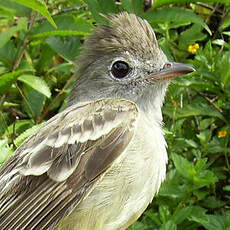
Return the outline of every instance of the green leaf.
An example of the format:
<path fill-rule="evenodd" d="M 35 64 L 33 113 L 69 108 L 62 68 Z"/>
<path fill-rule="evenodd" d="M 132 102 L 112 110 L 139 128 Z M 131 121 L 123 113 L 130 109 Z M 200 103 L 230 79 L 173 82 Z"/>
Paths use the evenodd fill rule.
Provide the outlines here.
<path fill-rule="evenodd" d="M 62 15 L 54 17 L 55 22 L 57 26 L 57 29 L 55 29 L 46 22 L 41 23 L 41 24 L 32 30 L 31 34 L 30 39 L 41 38 L 53 36 L 62 36 L 83 35 L 88 35 L 91 31 L 93 27 L 92 24 L 80 18 L 76 18 L 70 15 Z"/>
<path fill-rule="evenodd" d="M 188 45 L 191 45 L 197 42 L 197 41 L 201 41 L 205 39 L 207 36 L 203 33 L 201 31 L 201 25 L 199 24 L 195 24 L 191 26 L 192 27 L 188 29 L 181 33 L 179 39 L 179 47 L 182 47 L 183 49 L 187 49 Z"/>
<path fill-rule="evenodd" d="M 144 7 L 144 0 L 121 0 L 122 6 L 127 12 L 131 13 L 135 13 L 135 14 L 140 16 L 141 15 L 142 15 Z"/>
<path fill-rule="evenodd" d="M 217 178 L 212 171 L 208 170 L 204 170 L 204 164 L 206 161 L 206 159 L 202 159 L 200 160 L 201 162 L 197 164 L 198 165 L 194 167 L 194 165 L 185 158 L 176 154 L 172 154 L 172 159 L 177 170 L 180 174 L 183 177 L 189 181 L 192 185 L 196 185 L 198 188 L 201 187 L 207 186 L 207 185 L 216 183 L 218 180 Z"/>
<path fill-rule="evenodd" d="M 4 46 L 11 38 L 16 32 L 22 30 L 26 30 L 27 23 L 27 19 L 25 18 L 20 18 L 18 22 L 17 26 L 15 26 L 11 27 L 0 33 L 0 48 Z"/>
<path fill-rule="evenodd" d="M 183 157 L 176 154 L 172 154 L 172 159 L 175 166 L 178 172 L 185 178 L 191 180 L 193 175 L 197 174 L 196 173 L 195 168 L 194 170 L 193 164 L 188 161 L 188 160 Z"/>
<path fill-rule="evenodd" d="M 87 4 L 89 9 L 92 14 L 93 17 L 97 23 L 101 23 L 106 24 L 108 23 L 106 19 L 101 15 L 99 14 L 105 14 L 105 15 L 109 13 L 117 13 L 117 7 L 114 0 L 85 0 L 85 1 Z"/>
<path fill-rule="evenodd" d="M 210 30 L 203 20 L 197 15 L 194 13 L 185 9 L 172 7 L 170 8 L 166 8 L 148 11 L 147 13 L 142 16 L 149 21 L 151 23 L 156 23 L 175 22 L 188 22 L 197 24 L 201 26 L 207 30 L 210 35 L 212 34 Z"/>
<path fill-rule="evenodd" d="M 17 70 L 19 71 L 9 72 L 11 73 L 6 73 L 0 76 L 0 94 L 3 94 L 8 91 L 11 85 L 15 82 L 16 82 L 17 78 L 22 74 L 27 72 L 31 72 L 31 70 Z"/>
<path fill-rule="evenodd" d="M 182 78 L 180 79 L 175 79 L 174 82 L 176 84 L 179 86 L 202 91 L 209 91 L 215 93 L 220 93 L 220 89 L 214 85 L 211 81 L 207 80 L 198 79 L 186 78 Z"/>
<path fill-rule="evenodd" d="M 68 75 L 70 71 L 73 66 L 73 63 L 63 63 L 61 64 L 60 64 L 56 66 L 55 66 L 47 71 L 49 72 L 47 73 L 50 73 L 54 71 L 61 73 L 66 73 L 64 74 L 68 73 Z"/>
<path fill-rule="evenodd" d="M 197 0 L 175 0 L 177 1 L 173 0 L 155 0 L 153 6 L 155 8 L 157 8 L 164 5 L 179 3 L 186 3 L 197 2 Z M 229 3 L 230 5 L 229 0 L 212 0 L 212 2 L 221 3 L 229 5 Z M 200 2 L 204 2 L 206 3 L 211 1 L 208 0 L 200 0 Z"/>
<path fill-rule="evenodd" d="M 201 144 L 205 146 L 208 142 L 210 138 L 211 134 L 209 129 L 207 130 L 202 131 L 198 134 L 196 134 L 197 138 L 199 139 Z"/>
<path fill-rule="evenodd" d="M 194 148 L 198 148 L 198 145 L 194 140 L 190 139 L 185 139 L 185 141 L 189 146 Z"/>
<path fill-rule="evenodd" d="M 169 197 L 173 199 L 182 198 L 185 196 L 184 189 L 177 185 L 169 184 L 166 182 L 162 184 L 160 188 L 159 195 L 162 196 Z"/>
<path fill-rule="evenodd" d="M 160 222 L 159 215 L 157 213 L 153 213 L 151 209 L 149 209 L 145 211 L 144 215 L 151 219 L 151 221 L 157 224 L 157 225 L 161 225 L 161 220 Z"/>
<path fill-rule="evenodd" d="M 208 191 L 196 190 L 192 192 L 194 193 L 193 194 L 197 197 L 198 200 L 202 200 L 206 198 L 204 197 L 207 197 L 209 193 Z"/>
<path fill-rule="evenodd" d="M 208 221 L 208 216 L 206 214 L 206 209 L 203 208 L 199 206 L 193 206 L 192 212 L 188 218 L 191 222 L 192 221 L 200 223 L 207 223 Z"/>
<path fill-rule="evenodd" d="M 222 19 L 224 19 L 222 23 L 221 22 L 220 30 L 222 31 L 229 27 L 230 25 L 230 14 L 228 11 L 228 14 Z"/>
<path fill-rule="evenodd" d="M 230 36 L 230 31 L 226 31 L 222 33 L 226 35 L 229 36 Z"/>
<path fill-rule="evenodd" d="M 193 182 L 196 186 L 201 187 L 203 187 L 212 184 L 216 184 L 214 183 L 218 182 L 218 179 L 214 173 L 210 170 L 203 169 L 207 167 L 207 164 L 203 165 L 203 166 L 201 165 L 204 161 L 202 162 L 204 159 L 200 159 L 196 165 L 195 164 L 196 175 L 193 176 Z M 200 165 L 199 163 L 200 160 L 201 162 L 202 163 Z"/>
<path fill-rule="evenodd" d="M 217 45 L 226 47 L 226 48 L 230 49 L 230 45 L 222 39 L 215 39 L 217 40 L 213 40 L 212 43 Z"/>
<path fill-rule="evenodd" d="M 171 220 L 168 221 L 164 224 L 161 226 L 160 230 L 177 230 L 177 227 L 175 223 Z"/>
<path fill-rule="evenodd" d="M 225 147 L 221 146 L 219 138 L 213 138 L 213 140 L 209 143 L 207 147 L 208 147 L 207 150 L 210 153 L 228 153 L 230 152 L 230 148 L 229 147 Z"/>
<path fill-rule="evenodd" d="M 17 51 L 16 47 L 15 46 L 15 45 L 12 40 L 10 40 L 1 48 L 0 49 L 0 62 L 2 62 L 3 63 L 6 68 L 7 66 L 7 70 L 10 71 L 12 70 L 13 64 L 14 63 Z M 7 72 L 6 70 L 5 72 Z"/>
<path fill-rule="evenodd" d="M 224 121 L 225 121 L 225 119 L 221 113 L 213 107 L 207 104 L 201 103 L 196 103 L 188 105 L 187 105 L 181 109 L 179 107 L 174 113 L 175 107 L 169 107 L 169 106 L 164 108 L 164 114 L 166 114 L 170 117 L 175 119 L 176 118 L 181 118 L 193 116 L 206 116 L 217 117 Z"/>
<path fill-rule="evenodd" d="M 47 45 L 44 41 L 40 46 L 40 54 L 38 62 L 36 64 L 35 68 L 38 75 L 40 75 L 44 73 L 44 71 L 50 70 L 50 66 L 52 66 L 54 61 L 53 58 L 55 54 L 55 52 L 51 49 L 49 45 Z"/>
<path fill-rule="evenodd" d="M 25 83 L 31 87 L 44 95 L 49 98 L 51 95 L 50 89 L 49 88 L 45 81 L 39 77 L 33 75 L 23 74 L 25 75 L 21 75 L 18 79 L 20 81 Z"/>
<path fill-rule="evenodd" d="M 44 123 L 40 123 L 42 124 L 34 125 L 33 127 L 29 128 L 18 136 L 14 141 L 14 143 L 18 148 L 21 145 L 24 140 L 36 132 Z"/>
<path fill-rule="evenodd" d="M 52 30 L 54 31 L 39 33 L 40 34 L 36 34 L 30 37 L 32 39 L 38 38 L 42 38 L 54 36 L 69 36 L 84 35 L 88 35 L 89 33 L 79 31 L 63 30 Z"/>
<path fill-rule="evenodd" d="M 87 4 L 89 9 L 92 14 L 93 17 L 97 23 L 104 23 L 106 20 L 100 15 L 98 14 L 101 13 L 102 13 L 100 5 L 97 0 L 85 0 L 85 1 Z"/>
<path fill-rule="evenodd" d="M 229 191 L 230 193 L 230 185 L 226 185 L 228 186 L 224 186 L 223 189 L 225 191 Z"/>
<path fill-rule="evenodd" d="M 179 224 L 185 220 L 192 212 L 193 208 L 192 206 L 187 206 L 189 207 L 183 207 L 178 211 L 174 214 L 172 220 L 177 224 Z"/>
<path fill-rule="evenodd" d="M 162 222 L 162 223 L 166 223 L 170 217 L 170 212 L 169 207 L 165 205 L 161 205 L 159 208 L 159 212 L 160 218 Z"/>
<path fill-rule="evenodd" d="M 199 187 L 203 187 L 211 184 L 216 184 L 214 183 L 218 182 L 218 178 L 216 177 L 212 171 L 208 170 L 204 170 L 202 171 L 197 173 L 197 175 L 193 177 L 193 182 L 195 185 Z"/>
<path fill-rule="evenodd" d="M 212 46 L 211 41 L 208 41 L 205 46 L 204 50 L 203 51 L 204 56 L 206 57 L 208 61 L 207 65 L 209 65 L 209 63 L 213 63 L 214 56 L 213 54 L 213 50 Z M 210 70 L 212 70 L 211 67 Z"/>
<path fill-rule="evenodd" d="M 45 17 L 46 17 L 49 22 L 50 22 L 52 26 L 56 28 L 56 25 L 49 13 L 49 12 L 45 3 L 43 0 L 11 0 L 18 3 L 22 5 L 30 8 L 36 11 L 37 11 Z"/>
<path fill-rule="evenodd" d="M 25 93 L 26 100 L 23 100 L 23 109 L 29 116 L 35 120 L 41 115 L 45 102 L 45 96 L 36 90 L 27 85 L 25 85 L 23 89 L 24 95 Z"/>
<path fill-rule="evenodd" d="M 126 230 L 148 230 L 148 226 L 145 225 L 145 224 L 138 221 L 137 221 Z"/>
<path fill-rule="evenodd" d="M 7 127 L 7 129 L 4 134 L 3 137 L 14 136 L 20 134 L 26 130 L 27 129 L 31 127 L 32 127 L 33 124 L 31 120 L 21 120 L 17 121 Z"/>
<path fill-rule="evenodd" d="M 215 209 L 223 207 L 225 204 L 225 202 L 217 199 L 217 198 L 213 196 L 209 196 L 208 198 L 207 196 L 205 200 L 203 200 L 203 206 L 213 209 Z"/>
<path fill-rule="evenodd" d="M 13 0 L 3 0 L 5 1 L 1 1 L 0 8 L 1 8 L 11 13 L 15 17 L 23 17 L 27 16 L 31 14 L 31 9 L 22 5 L 12 1 Z"/>
<path fill-rule="evenodd" d="M 230 51 L 228 51 L 226 52 L 220 56 L 219 55 L 215 64 L 216 66 L 215 75 L 220 77 L 221 82 L 228 91 L 228 86 L 230 83 Z M 224 65 L 224 69 L 223 67 Z"/>
<path fill-rule="evenodd" d="M 68 61 L 74 62 L 79 53 L 79 49 L 81 44 L 79 38 L 75 36 L 74 36 L 67 40 L 63 41 L 60 37 L 50 37 L 47 39 L 46 40 L 47 44 L 56 52 L 61 56 Z"/>
<path fill-rule="evenodd" d="M 7 159 L 8 159 L 11 154 L 13 153 L 13 149 L 10 147 L 8 145 L 6 140 L 0 140 L 0 165 Z"/>
<path fill-rule="evenodd" d="M 200 172 L 205 169 L 207 168 L 207 158 L 201 158 L 203 159 L 199 159 L 195 165 L 195 169 L 199 172 Z"/>
<path fill-rule="evenodd" d="M 99 13 L 107 14 L 110 13 L 110 14 L 112 13 L 116 13 L 118 12 L 117 5 L 116 5 L 114 0 L 97 0 L 100 6 L 101 11 Z"/>
<path fill-rule="evenodd" d="M 208 219 L 208 221 L 204 221 L 200 223 L 208 230 L 225 230 L 226 228 L 225 229 L 224 218 L 222 216 L 212 215 L 207 215 Z"/>
<path fill-rule="evenodd" d="M 170 44 L 168 40 L 166 38 L 162 37 L 162 38 L 158 40 L 158 42 L 165 55 L 166 55 L 169 61 L 174 61 L 174 59 L 171 53 Z"/>
<path fill-rule="evenodd" d="M 210 125 L 214 123 L 215 119 L 213 118 L 207 118 L 209 119 L 205 119 L 201 120 L 200 125 L 200 129 L 203 130 L 207 129 Z"/>

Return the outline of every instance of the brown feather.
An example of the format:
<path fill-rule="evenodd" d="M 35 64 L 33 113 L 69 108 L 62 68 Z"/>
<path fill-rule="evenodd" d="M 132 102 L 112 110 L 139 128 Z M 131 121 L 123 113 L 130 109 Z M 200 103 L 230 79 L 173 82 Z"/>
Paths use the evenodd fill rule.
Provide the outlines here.
<path fill-rule="evenodd" d="M 132 128 L 137 118 L 138 112 L 136 106 L 132 103 L 128 101 L 119 99 L 107 99 L 101 100 L 81 106 L 73 106 L 65 110 L 51 119 L 34 135 L 24 142 L 13 157 L 7 162 L 5 167 L 0 172 L 0 190 L 2 191 L 0 195 L 0 230 L 20 230 L 27 229 L 34 230 L 51 229 L 80 202 L 93 189 L 94 185 L 103 174 L 125 150 L 131 139 L 134 133 Z M 72 135 L 76 134 L 74 143 Z M 64 119 L 69 119 L 69 123 Z M 72 139 L 69 144 L 70 137 Z"/>

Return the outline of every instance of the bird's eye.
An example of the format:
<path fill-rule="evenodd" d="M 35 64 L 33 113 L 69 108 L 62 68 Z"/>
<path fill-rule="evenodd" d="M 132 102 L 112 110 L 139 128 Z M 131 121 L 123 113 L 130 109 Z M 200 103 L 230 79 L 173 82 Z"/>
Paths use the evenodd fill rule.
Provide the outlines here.
<path fill-rule="evenodd" d="M 116 61 L 112 66 L 111 71 L 114 77 L 120 79 L 124 78 L 125 76 L 129 73 L 130 69 L 129 65 L 127 63 L 123 61 Z"/>

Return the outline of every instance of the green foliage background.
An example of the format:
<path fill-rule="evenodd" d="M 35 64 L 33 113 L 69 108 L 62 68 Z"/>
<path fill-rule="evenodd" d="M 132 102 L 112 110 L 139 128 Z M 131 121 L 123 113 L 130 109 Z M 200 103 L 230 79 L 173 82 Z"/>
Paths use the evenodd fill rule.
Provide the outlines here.
<path fill-rule="evenodd" d="M 198 1 L 190 0 L 155 0 L 151 9 L 144 11 L 144 0 L 121 0 L 116 2 L 112 0 L 49 0 L 45 2 L 41 0 L 3 0 L 0 5 L 0 156 L 0 164 L 4 162 L 22 142 L 27 137 L 37 129 L 45 121 L 65 107 L 65 100 L 77 76 L 74 75 L 74 62 L 79 53 L 81 44 L 90 33 L 95 24 L 105 22 L 101 14 L 116 13 L 125 10 L 136 14 L 148 20 L 156 32 L 160 45 L 170 60 L 189 63 L 196 68 L 196 72 L 187 76 L 176 79 L 170 86 L 163 110 L 165 124 L 164 128 L 168 145 L 169 157 L 167 179 L 162 185 L 159 193 L 139 220 L 128 229 L 141 230 L 159 229 L 163 230 L 190 229 L 230 230 L 230 165 L 229 161 L 230 151 L 230 22 L 230 4 L 229 0 Z M 192 45 L 199 44 L 199 48 Z"/>

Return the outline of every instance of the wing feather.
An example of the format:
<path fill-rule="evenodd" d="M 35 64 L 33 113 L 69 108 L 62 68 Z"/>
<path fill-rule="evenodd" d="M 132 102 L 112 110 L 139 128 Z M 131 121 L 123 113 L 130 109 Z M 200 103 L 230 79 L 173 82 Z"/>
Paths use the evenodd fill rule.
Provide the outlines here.
<path fill-rule="evenodd" d="M 135 123 L 138 117 L 138 111 L 136 107 L 132 102 L 121 99 L 104 99 L 77 106 L 71 106 L 45 123 L 38 132 L 26 140 L 18 149 L 15 154 L 4 166 L 0 172 L 0 229 L 5 230 L 17 230 L 30 229 L 32 230 L 51 229 L 59 222 L 61 218 L 69 213 L 93 188 L 106 171 L 113 163 L 124 151 L 132 139 L 135 129 Z"/>

